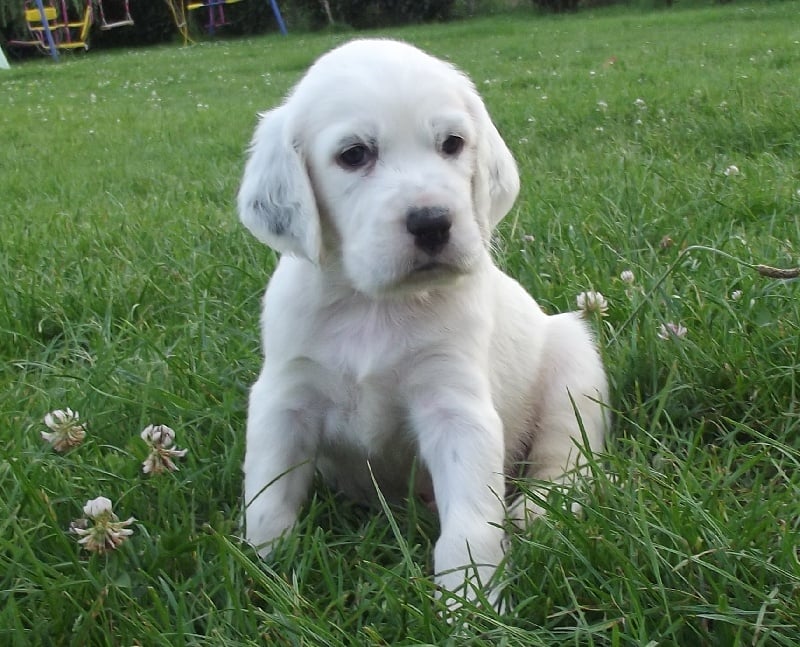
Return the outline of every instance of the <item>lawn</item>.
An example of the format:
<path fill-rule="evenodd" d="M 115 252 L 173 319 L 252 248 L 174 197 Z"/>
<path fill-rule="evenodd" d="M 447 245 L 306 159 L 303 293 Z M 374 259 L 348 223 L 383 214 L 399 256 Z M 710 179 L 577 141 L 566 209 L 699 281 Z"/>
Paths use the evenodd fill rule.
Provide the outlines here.
<path fill-rule="evenodd" d="M 303 522 L 264 563 L 240 539 L 241 485 L 246 393 L 259 368 L 258 303 L 276 257 L 239 226 L 233 201 L 257 112 L 276 104 L 314 58 L 351 34 L 299 34 L 87 54 L 15 64 L 0 77 L 0 414 L 0 643 L 11 645 L 284 645 L 800 645 L 800 406 L 800 283 L 758 273 L 756 264 L 789 269 L 800 263 L 800 1 L 648 11 L 611 10 L 545 18 L 527 10 L 487 18 L 385 31 L 451 60 L 471 75 L 519 163 L 523 186 L 519 200 L 496 234 L 496 260 L 552 312 L 575 308 L 577 293 L 597 289 L 609 302 L 607 317 L 592 316 L 612 384 L 613 428 L 578 517 L 554 499 L 550 516 L 511 538 L 506 576 L 510 610 L 503 614 L 467 605 L 448 623 L 433 598 L 429 556 L 438 531 L 432 513 L 415 504 L 365 512 L 320 486 L 306 508 Z M 70 527 L 87 501 L 105 495 L 134 532 L 117 550 L 100 555 L 81 549 Z M 149 424 L 169 424 L 186 456 L 175 459 L 180 471 L 147 476 L 140 470 L 149 450 L 139 433 Z M 41 438 L 45 413 L 68 407 L 79 412 L 87 432 L 84 443 L 60 454 Z"/>

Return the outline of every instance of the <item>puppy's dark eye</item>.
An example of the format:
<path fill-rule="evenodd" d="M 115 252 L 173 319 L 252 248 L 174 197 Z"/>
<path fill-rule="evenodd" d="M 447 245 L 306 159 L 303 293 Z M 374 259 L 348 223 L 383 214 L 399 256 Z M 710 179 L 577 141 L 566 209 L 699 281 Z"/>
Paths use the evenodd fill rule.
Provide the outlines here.
<path fill-rule="evenodd" d="M 451 156 L 457 156 L 463 150 L 464 144 L 464 140 L 460 137 L 456 135 L 450 135 L 444 139 L 441 146 L 441 150 L 444 155 Z"/>
<path fill-rule="evenodd" d="M 371 161 L 373 154 L 371 150 L 364 144 L 356 144 L 346 149 L 339 154 L 337 158 L 338 163 L 345 169 L 357 169 L 366 165 Z"/>

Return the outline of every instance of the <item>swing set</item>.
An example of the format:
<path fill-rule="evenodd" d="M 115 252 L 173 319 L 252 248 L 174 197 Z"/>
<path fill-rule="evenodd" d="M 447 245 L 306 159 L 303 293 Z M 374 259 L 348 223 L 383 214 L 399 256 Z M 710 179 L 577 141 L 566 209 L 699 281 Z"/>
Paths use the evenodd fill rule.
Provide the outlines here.
<path fill-rule="evenodd" d="M 231 5 L 239 2 L 242 0 L 199 0 L 186 2 L 186 10 L 193 11 L 201 9 L 206 9 L 208 13 L 206 28 L 210 34 L 214 34 L 216 29 L 227 24 L 224 11 L 226 5 Z"/>
<path fill-rule="evenodd" d="M 184 39 L 184 45 L 191 41 L 188 30 L 187 12 L 206 10 L 206 19 L 205 28 L 210 35 L 214 34 L 217 29 L 229 24 L 225 14 L 225 6 L 240 3 L 243 0 L 165 0 L 171 11 L 177 27 Z M 268 0 L 281 34 L 285 36 L 288 32 L 280 11 L 277 0 Z"/>
<path fill-rule="evenodd" d="M 205 26 L 209 34 L 214 34 L 216 28 L 221 27 L 227 24 L 224 11 L 225 6 L 240 2 L 243 0 L 189 0 L 186 5 L 187 10 L 192 11 L 206 9 L 208 13 L 207 21 Z M 276 0 L 270 0 L 270 4 L 282 35 L 286 35 L 287 31 L 277 4 Z"/>
<path fill-rule="evenodd" d="M 115 2 L 108 0 L 86 0 L 79 15 L 70 7 L 68 0 L 48 0 L 48 4 L 44 4 L 43 0 L 26 0 L 23 15 L 28 32 L 28 38 L 7 41 L 10 46 L 34 47 L 57 58 L 57 51 L 70 50 L 88 50 L 90 32 L 95 21 L 101 30 L 107 30 L 135 24 L 130 13 L 129 0 L 119 0 Z"/>
<path fill-rule="evenodd" d="M 29 37 L 7 41 L 10 46 L 34 47 L 57 60 L 59 50 L 89 50 L 89 38 L 92 26 L 96 23 L 102 31 L 135 24 L 130 12 L 129 0 L 84 0 L 82 15 L 76 15 L 69 0 L 24 0 L 24 16 Z M 186 12 L 205 9 L 208 13 L 206 28 L 211 35 L 220 27 L 228 24 L 225 15 L 225 6 L 237 3 L 243 0 L 165 0 L 185 43 L 190 42 Z M 268 0 L 280 31 L 284 36 L 288 33 L 276 0 Z"/>

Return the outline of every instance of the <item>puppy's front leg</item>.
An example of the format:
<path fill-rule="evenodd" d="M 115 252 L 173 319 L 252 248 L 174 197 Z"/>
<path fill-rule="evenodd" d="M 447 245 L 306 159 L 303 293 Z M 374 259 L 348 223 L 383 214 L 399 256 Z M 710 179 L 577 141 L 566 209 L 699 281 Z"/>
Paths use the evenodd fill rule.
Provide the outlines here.
<path fill-rule="evenodd" d="M 435 581 L 444 588 L 474 598 L 474 588 L 487 586 L 503 556 L 504 480 L 504 445 L 502 423 L 491 402 L 488 384 L 462 384 L 444 388 L 427 386 L 426 392 L 417 396 L 412 405 L 413 425 L 417 433 L 421 456 L 431 475 L 440 519 L 441 533 L 434 550 Z"/>
<path fill-rule="evenodd" d="M 261 376 L 251 390 L 247 426 L 247 442 L 244 466 L 245 477 L 244 481 L 246 514 L 246 538 L 264 557 L 270 552 L 270 543 L 295 524 L 298 512 L 307 495 L 313 476 L 317 437 L 312 409 L 298 406 L 286 407 L 293 399 L 284 392 L 275 393 L 274 381 Z"/>

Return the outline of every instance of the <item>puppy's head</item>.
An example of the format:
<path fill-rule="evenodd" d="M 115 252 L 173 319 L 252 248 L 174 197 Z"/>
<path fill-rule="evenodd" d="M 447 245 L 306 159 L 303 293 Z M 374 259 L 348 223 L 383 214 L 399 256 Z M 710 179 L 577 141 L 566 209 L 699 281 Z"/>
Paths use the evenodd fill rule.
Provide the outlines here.
<path fill-rule="evenodd" d="M 516 165 L 470 81 L 455 68 L 406 44 L 385 40 L 355 40 L 319 58 L 281 106 L 263 115 L 255 134 L 238 198 L 240 218 L 255 236 L 278 251 L 303 257 L 315 263 L 333 260 L 354 288 L 372 296 L 400 289 L 417 289 L 473 270 L 485 254 L 492 228 L 509 210 L 520 188 Z"/>

